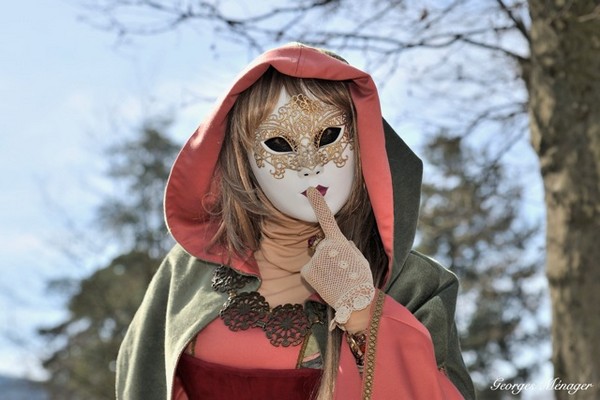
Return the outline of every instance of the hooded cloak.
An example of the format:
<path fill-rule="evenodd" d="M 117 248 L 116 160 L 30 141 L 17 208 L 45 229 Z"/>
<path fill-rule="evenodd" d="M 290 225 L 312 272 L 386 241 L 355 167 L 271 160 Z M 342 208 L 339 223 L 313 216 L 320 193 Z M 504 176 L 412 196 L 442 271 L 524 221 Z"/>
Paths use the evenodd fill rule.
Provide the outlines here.
<path fill-rule="evenodd" d="M 436 399 L 465 397 L 474 398 L 473 387 L 461 356 L 454 319 L 458 283 L 455 276 L 433 260 L 411 250 L 415 235 L 420 197 L 422 163 L 382 117 L 376 85 L 368 74 L 321 50 L 298 44 L 291 44 L 266 52 L 248 65 L 183 147 L 172 168 L 165 194 L 165 216 L 169 230 L 177 243 L 155 275 L 127 333 L 119 352 L 117 372 L 117 399 L 171 399 L 175 370 L 182 351 L 195 334 L 217 317 L 228 295 L 211 290 L 211 279 L 216 267 L 226 264 L 241 274 L 257 277 L 242 290 L 257 290 L 260 285 L 260 274 L 252 254 L 241 254 L 228 260 L 225 249 L 207 249 L 218 225 L 208 211 L 219 196 L 220 182 L 217 161 L 226 133 L 228 115 L 240 93 L 247 89 L 271 67 L 283 74 L 295 77 L 347 81 L 356 111 L 356 128 L 364 179 L 389 265 L 384 285 L 381 289 L 369 329 L 371 353 L 367 353 L 365 372 L 372 368 L 361 379 L 348 346 L 342 346 L 335 397 L 341 399 L 370 398 L 382 400 L 396 398 Z M 313 331 L 324 353 L 326 330 L 315 325 Z M 423 382 L 420 386 L 409 382 Z"/>

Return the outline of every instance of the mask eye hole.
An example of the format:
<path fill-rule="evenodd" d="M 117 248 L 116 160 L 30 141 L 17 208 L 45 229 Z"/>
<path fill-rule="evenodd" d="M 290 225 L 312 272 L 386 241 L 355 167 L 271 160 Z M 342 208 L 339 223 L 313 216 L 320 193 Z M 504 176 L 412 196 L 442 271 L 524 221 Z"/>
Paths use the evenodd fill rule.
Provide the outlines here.
<path fill-rule="evenodd" d="M 336 142 L 341 135 L 342 131 L 342 127 L 327 127 L 321 131 L 320 135 L 318 135 L 315 141 L 316 146 L 319 148 Z"/>
<path fill-rule="evenodd" d="M 274 152 L 280 153 L 284 153 L 293 152 L 293 148 L 291 144 L 284 137 L 278 136 L 266 140 L 262 143 L 270 150 Z"/>

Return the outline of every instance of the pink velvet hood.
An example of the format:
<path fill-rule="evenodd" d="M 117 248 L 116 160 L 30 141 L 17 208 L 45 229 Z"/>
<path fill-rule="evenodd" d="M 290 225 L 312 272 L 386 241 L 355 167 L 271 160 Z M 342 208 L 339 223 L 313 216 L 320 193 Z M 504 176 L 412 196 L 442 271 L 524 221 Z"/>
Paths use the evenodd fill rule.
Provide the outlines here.
<path fill-rule="evenodd" d="M 357 113 L 357 128 L 363 174 L 385 250 L 389 257 L 391 266 L 392 261 L 403 263 L 413 242 L 418 209 L 421 173 L 421 162 L 397 136 L 382 118 L 378 93 L 371 76 L 317 49 L 298 44 L 291 44 L 265 52 L 243 70 L 230 88 L 184 146 L 174 164 L 167 186 L 165 198 L 165 214 L 168 227 L 175 240 L 190 254 L 200 259 L 216 263 L 225 262 L 219 252 L 207 252 L 207 245 L 217 228 L 205 211 L 218 195 L 220 183 L 216 165 L 221 147 L 226 137 L 227 117 L 239 94 L 248 88 L 261 77 L 271 65 L 281 73 L 295 77 L 349 81 L 351 94 Z M 257 274 L 256 265 L 249 256 L 234 259 L 231 266 L 244 273 Z"/>

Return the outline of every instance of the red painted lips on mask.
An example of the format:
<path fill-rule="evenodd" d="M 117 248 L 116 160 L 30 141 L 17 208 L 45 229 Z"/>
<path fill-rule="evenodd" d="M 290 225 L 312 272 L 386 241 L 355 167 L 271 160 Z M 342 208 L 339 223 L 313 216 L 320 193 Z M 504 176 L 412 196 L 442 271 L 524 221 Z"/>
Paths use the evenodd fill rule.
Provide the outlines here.
<path fill-rule="evenodd" d="M 321 185 L 317 185 L 315 189 L 323 196 L 327 193 L 328 187 L 325 187 Z M 301 194 L 305 196 L 307 195 L 306 190 L 301 193 Z"/>

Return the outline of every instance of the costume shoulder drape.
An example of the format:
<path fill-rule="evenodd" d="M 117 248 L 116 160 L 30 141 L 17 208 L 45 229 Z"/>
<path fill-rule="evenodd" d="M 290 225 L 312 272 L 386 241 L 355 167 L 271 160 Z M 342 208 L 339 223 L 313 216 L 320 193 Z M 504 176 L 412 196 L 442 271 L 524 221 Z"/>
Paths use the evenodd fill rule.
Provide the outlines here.
<path fill-rule="evenodd" d="M 365 370 L 371 365 L 374 369 L 371 380 L 374 388 L 372 399 L 385 400 L 390 393 L 397 393 L 399 376 L 405 380 L 403 388 L 429 389 L 421 398 L 434 399 L 438 390 L 448 394 L 447 399 L 456 398 L 454 385 L 466 399 L 474 399 L 473 387 L 461 357 L 453 317 L 457 286 L 456 277 L 438 264 L 417 253 L 411 253 L 402 267 L 397 269 L 398 274 L 393 274 L 385 291 L 383 307 L 374 332 L 377 344 L 373 361 L 366 360 Z M 212 291 L 211 281 L 216 265 L 201 261 L 188 254 L 179 246 L 175 246 L 157 272 L 127 333 L 118 356 L 117 381 L 117 400 L 163 400 L 171 397 L 176 365 L 182 350 L 198 331 L 216 318 L 228 296 Z M 353 357 L 346 345 L 342 346 L 341 369 L 336 385 L 338 398 L 348 400 L 363 393 L 364 387 Z M 438 382 L 439 386 L 423 387 L 422 383 L 428 375 L 428 381 Z M 257 280 L 245 286 L 244 291 L 257 290 Z M 322 328 L 314 333 L 323 336 L 325 332 Z M 318 343 L 325 343 L 324 337 L 318 337 Z"/>

